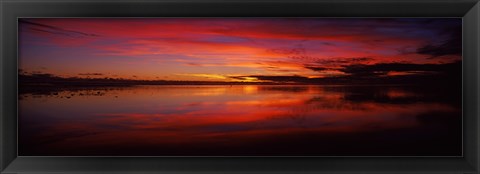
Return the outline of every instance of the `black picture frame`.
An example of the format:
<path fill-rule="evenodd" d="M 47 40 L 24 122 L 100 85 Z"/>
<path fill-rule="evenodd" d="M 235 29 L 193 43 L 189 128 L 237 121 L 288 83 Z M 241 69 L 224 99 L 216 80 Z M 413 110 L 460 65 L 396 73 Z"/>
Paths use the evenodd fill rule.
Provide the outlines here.
<path fill-rule="evenodd" d="M 0 0 L 1 37 L 0 106 L 0 173 L 114 173 L 123 172 L 142 173 L 146 172 L 169 173 L 480 173 L 480 144 L 479 93 L 480 63 L 479 59 L 480 45 L 480 5 L 479 0 L 314 0 L 254 0 L 234 0 L 228 1 L 206 0 L 99 0 Z M 17 157 L 17 21 L 18 17 L 463 17 L 463 146 L 463 157 L 269 157 L 75 157 Z"/>

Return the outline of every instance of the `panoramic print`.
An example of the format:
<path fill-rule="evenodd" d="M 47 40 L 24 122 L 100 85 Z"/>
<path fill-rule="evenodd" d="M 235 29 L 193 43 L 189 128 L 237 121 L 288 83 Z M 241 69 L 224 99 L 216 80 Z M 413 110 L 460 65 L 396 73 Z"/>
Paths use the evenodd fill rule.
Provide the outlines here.
<path fill-rule="evenodd" d="M 18 156 L 462 156 L 462 18 L 18 18 Z"/>

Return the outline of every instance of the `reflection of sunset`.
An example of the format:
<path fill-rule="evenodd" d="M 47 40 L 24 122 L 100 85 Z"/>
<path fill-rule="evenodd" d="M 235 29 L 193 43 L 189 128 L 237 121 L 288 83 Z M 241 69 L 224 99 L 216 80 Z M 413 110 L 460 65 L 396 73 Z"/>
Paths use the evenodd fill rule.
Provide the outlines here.
<path fill-rule="evenodd" d="M 32 98 L 36 95 L 24 95 L 21 104 L 25 112 L 41 112 L 46 114 L 45 120 L 55 120 L 55 124 L 44 122 L 48 127 L 39 128 L 39 133 L 35 137 L 45 139 L 54 138 L 45 145 L 61 149 L 65 147 L 92 148 L 117 144 L 131 144 L 137 142 L 138 146 L 149 145 L 172 146 L 187 144 L 217 143 L 229 139 L 236 141 L 259 141 L 266 137 L 289 136 L 297 134 L 326 134 L 374 132 L 421 127 L 425 123 L 419 122 L 419 115 L 435 112 L 450 113 L 458 113 L 459 109 L 446 103 L 438 102 L 414 102 L 401 104 L 378 102 L 367 100 L 360 102 L 348 100 L 348 95 L 355 94 L 347 91 L 337 92 L 330 90 L 346 88 L 339 86 L 326 87 L 312 86 L 202 86 L 195 87 L 174 86 L 144 86 L 122 89 L 107 90 L 100 96 L 95 92 L 81 91 L 60 93 L 55 96 Z M 415 96 L 410 92 L 398 87 L 388 87 L 373 96 L 381 95 L 393 101 L 408 99 Z M 80 106 L 83 108 L 65 117 L 57 114 Z M 72 132 L 70 137 L 62 137 L 62 132 Z M 194 95 L 197 94 L 215 94 L 216 95 Z M 62 96 L 75 96 L 68 99 Z M 176 95 L 178 94 L 194 94 L 192 95 Z M 89 93 L 93 95 L 78 95 Z M 451 119 L 457 118 L 452 114 Z"/>
<path fill-rule="evenodd" d="M 462 52 L 462 18 L 84 18 L 19 18 L 18 23 L 19 34 L 18 40 L 19 156 L 54 155 L 197 156 L 269 156 L 353 156 L 357 155 L 402 156 L 461 156 Z"/>

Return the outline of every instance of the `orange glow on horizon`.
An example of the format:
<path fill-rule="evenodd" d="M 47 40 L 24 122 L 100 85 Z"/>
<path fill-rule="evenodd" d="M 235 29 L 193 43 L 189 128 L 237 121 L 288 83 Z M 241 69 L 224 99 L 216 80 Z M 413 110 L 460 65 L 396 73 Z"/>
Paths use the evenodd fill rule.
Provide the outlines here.
<path fill-rule="evenodd" d="M 418 52 L 420 48 L 431 43 L 439 46 L 438 40 L 448 40 L 450 36 L 445 34 L 438 26 L 456 26 L 458 21 L 442 19 L 428 23 L 423 19 L 410 20 L 394 19 L 385 20 L 377 19 L 335 19 L 309 18 L 287 19 L 279 18 L 265 19 L 191 18 L 115 19 L 106 18 L 94 19 L 39 18 L 32 19 L 25 18 L 20 20 L 20 51 L 20 69 L 26 72 L 36 72 L 49 73 L 63 77 L 85 77 L 78 74 L 101 74 L 89 78 L 117 78 L 142 80 L 219 81 L 240 81 L 227 75 L 246 76 L 245 81 L 256 82 L 263 80 L 251 76 L 259 75 L 270 76 L 296 76 L 320 78 L 347 75 L 339 70 L 347 66 L 357 64 L 371 65 L 381 63 L 401 62 L 415 64 L 440 64 L 461 60 L 461 55 L 448 53 L 432 60 L 431 55 Z M 387 76 L 406 75 L 410 73 L 391 71 Z"/>

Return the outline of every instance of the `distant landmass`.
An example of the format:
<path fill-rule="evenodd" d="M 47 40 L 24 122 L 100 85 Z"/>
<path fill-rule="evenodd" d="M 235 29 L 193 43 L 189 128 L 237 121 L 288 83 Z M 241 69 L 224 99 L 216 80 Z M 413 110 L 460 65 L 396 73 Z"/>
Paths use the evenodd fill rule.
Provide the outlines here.
<path fill-rule="evenodd" d="M 100 77 L 93 78 L 89 77 L 61 77 L 57 75 L 37 72 L 35 73 L 29 73 L 19 70 L 18 80 L 20 88 L 25 87 L 72 87 L 117 86 L 152 85 L 275 85 L 296 84 L 303 85 L 307 84 L 318 85 L 352 85 L 361 84 L 365 85 L 376 84 L 391 84 L 414 85 L 439 85 L 446 86 L 461 87 L 462 81 L 462 65 L 460 61 L 443 64 L 405 64 L 399 63 L 366 65 L 352 65 L 343 70 L 346 74 L 342 76 L 320 77 L 312 78 L 295 75 L 285 75 L 281 76 L 275 75 L 253 75 L 235 76 L 227 77 L 236 81 L 191 81 L 169 80 L 149 80 Z M 390 75 L 389 72 L 401 72 L 401 75 Z M 247 81 L 246 78 L 253 78 L 259 81 Z"/>

